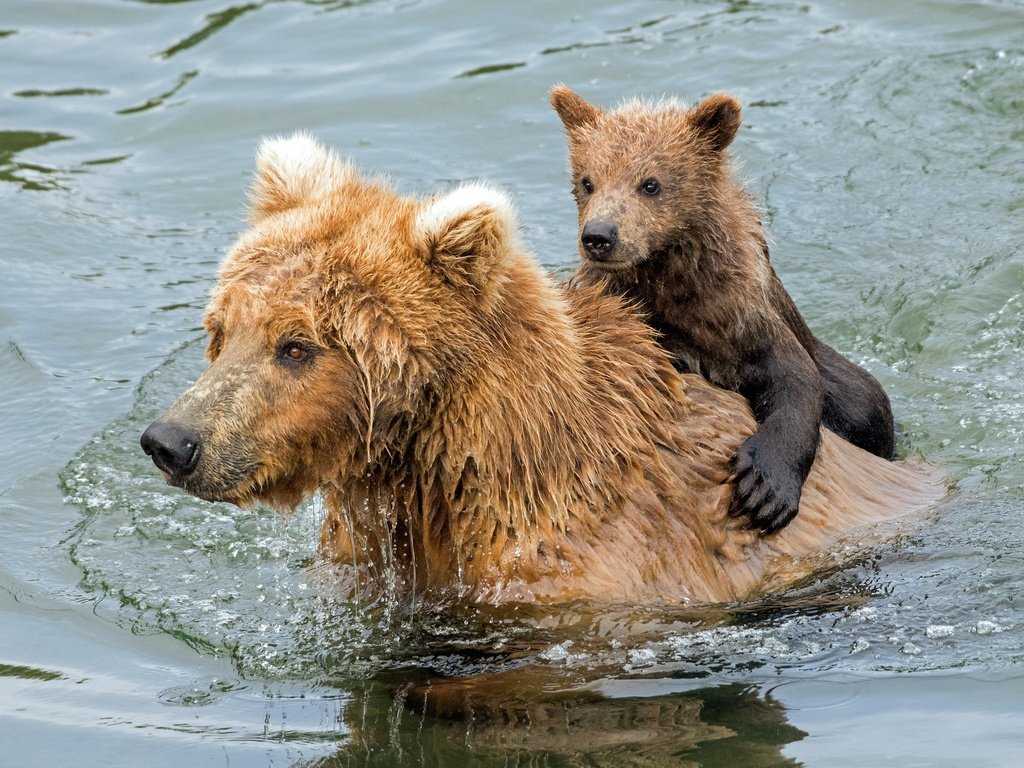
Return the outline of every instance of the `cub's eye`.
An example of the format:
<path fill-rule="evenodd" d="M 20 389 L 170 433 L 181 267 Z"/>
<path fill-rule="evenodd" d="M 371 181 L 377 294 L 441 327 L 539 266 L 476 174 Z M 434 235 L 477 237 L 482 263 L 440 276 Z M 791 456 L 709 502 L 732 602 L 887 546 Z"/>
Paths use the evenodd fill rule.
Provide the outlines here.
<path fill-rule="evenodd" d="M 661 184 L 657 179 L 649 178 L 640 184 L 639 191 L 643 194 L 651 197 L 658 195 L 661 190 Z"/>
<path fill-rule="evenodd" d="M 580 179 L 580 187 L 588 194 L 592 194 L 594 191 L 594 186 L 590 178 L 585 176 Z"/>
<path fill-rule="evenodd" d="M 285 363 L 300 363 L 308 360 L 311 356 L 311 352 L 310 348 L 302 343 L 294 341 L 288 341 L 281 344 L 278 349 L 277 354 L 278 359 Z"/>

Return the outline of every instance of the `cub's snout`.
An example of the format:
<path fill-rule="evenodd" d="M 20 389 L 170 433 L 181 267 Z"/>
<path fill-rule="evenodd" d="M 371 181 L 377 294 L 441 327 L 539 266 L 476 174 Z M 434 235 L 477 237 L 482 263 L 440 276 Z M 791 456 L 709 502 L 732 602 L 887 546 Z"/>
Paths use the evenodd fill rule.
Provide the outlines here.
<path fill-rule="evenodd" d="M 582 228 L 580 240 L 586 257 L 597 262 L 607 261 L 612 257 L 618 242 L 618 228 L 613 224 L 606 221 L 589 221 Z"/>

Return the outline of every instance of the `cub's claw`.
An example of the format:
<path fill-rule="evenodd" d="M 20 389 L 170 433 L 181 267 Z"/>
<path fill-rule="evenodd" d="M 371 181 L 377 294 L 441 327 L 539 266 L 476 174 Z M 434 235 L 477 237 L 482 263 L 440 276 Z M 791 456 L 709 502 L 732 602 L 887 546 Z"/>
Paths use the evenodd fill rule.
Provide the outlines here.
<path fill-rule="evenodd" d="M 789 524 L 798 512 L 803 477 L 772 456 L 757 433 L 742 445 L 733 461 L 733 495 L 729 512 L 732 517 L 749 516 L 748 526 L 769 533 L 779 530 Z"/>

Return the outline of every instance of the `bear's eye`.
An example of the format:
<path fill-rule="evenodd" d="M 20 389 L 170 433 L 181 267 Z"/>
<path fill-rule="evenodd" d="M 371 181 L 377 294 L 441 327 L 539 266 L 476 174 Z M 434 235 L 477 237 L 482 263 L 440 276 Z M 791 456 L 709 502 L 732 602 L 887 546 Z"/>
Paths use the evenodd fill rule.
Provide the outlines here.
<path fill-rule="evenodd" d="M 661 190 L 661 183 L 656 179 L 650 178 L 647 179 L 640 185 L 639 190 L 642 194 L 649 196 L 656 196 Z"/>
<path fill-rule="evenodd" d="M 580 179 L 580 187 L 588 194 L 592 194 L 594 191 L 594 186 L 590 178 L 585 176 Z"/>
<path fill-rule="evenodd" d="M 311 349 L 306 345 L 297 341 L 285 341 L 278 347 L 277 354 L 278 361 L 288 364 L 301 363 L 307 361 L 311 356 Z"/>

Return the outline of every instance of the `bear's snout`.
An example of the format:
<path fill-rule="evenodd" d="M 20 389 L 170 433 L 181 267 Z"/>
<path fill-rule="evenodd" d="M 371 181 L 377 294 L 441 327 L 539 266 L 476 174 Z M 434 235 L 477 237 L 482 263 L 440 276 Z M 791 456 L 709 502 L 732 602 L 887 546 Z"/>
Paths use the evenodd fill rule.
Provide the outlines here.
<path fill-rule="evenodd" d="M 610 257 L 618 241 L 618 231 L 616 225 L 603 221 L 589 221 L 583 228 L 580 239 L 588 258 L 597 261 L 605 261 Z"/>
<path fill-rule="evenodd" d="M 152 458 L 155 465 L 168 476 L 170 482 L 178 483 L 193 472 L 198 464 L 202 443 L 199 434 L 193 430 L 177 424 L 157 420 L 144 431 L 140 441 L 143 451 Z"/>

